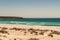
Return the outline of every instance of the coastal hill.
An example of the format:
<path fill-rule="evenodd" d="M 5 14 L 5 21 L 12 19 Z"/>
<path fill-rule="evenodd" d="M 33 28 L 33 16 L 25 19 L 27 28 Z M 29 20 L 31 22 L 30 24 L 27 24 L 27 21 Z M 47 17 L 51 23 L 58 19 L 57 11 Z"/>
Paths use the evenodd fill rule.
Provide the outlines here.
<path fill-rule="evenodd" d="M 0 19 L 22 19 L 23 17 L 11 16 L 0 16 Z"/>

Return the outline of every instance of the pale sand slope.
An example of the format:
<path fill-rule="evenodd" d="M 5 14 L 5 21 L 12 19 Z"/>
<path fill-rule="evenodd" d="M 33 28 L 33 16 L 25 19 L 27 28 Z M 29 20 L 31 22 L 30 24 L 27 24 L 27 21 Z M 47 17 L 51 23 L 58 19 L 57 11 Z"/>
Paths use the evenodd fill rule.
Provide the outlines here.
<path fill-rule="evenodd" d="M 11 24 L 0 24 L 0 40 L 60 40 L 60 27 L 52 27 L 42 26 L 44 27 L 40 26 L 29 26 L 23 25 Z"/>

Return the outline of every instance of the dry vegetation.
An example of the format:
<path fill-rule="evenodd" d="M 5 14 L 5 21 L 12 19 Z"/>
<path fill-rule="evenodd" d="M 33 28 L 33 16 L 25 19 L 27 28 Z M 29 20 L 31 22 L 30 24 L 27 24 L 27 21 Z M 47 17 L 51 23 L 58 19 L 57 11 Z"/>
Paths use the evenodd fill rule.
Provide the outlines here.
<path fill-rule="evenodd" d="M 29 28 L 29 29 L 26 29 L 26 28 L 16 28 L 16 27 L 13 27 L 13 28 L 0 27 L 0 37 L 8 38 L 8 36 L 6 36 L 6 35 L 11 35 L 10 32 L 13 33 L 15 35 L 14 32 L 18 34 L 17 32 L 20 32 L 19 35 L 21 34 L 22 31 L 24 36 L 26 36 L 29 33 L 30 35 L 37 35 L 37 37 L 38 37 L 38 35 L 41 35 L 44 36 L 45 34 L 43 34 L 47 32 L 50 31 L 50 33 L 49 34 L 47 34 L 48 37 L 52 37 L 52 38 L 55 36 L 53 34 L 55 34 L 55 35 L 60 35 L 60 32 L 59 31 L 54 31 L 54 30 L 47 30 L 47 29 L 43 30 L 42 29 L 34 29 L 34 28 Z M 29 38 L 25 40 L 40 40 L 39 38 Z M 22 38 L 13 38 L 13 40 L 17 40 L 18 39 L 18 40 L 24 40 Z M 0 38 L 0 40 L 5 40 Z M 8 39 L 8 40 L 12 40 L 12 39 Z M 7 34 L 5 35 L 5 34 Z M 12 31 L 13 31 L 13 32 Z M 4 35 L 3 34 L 4 34 Z M 21 37 L 21 36 L 20 37 Z"/>
<path fill-rule="evenodd" d="M 30 40 L 39 40 L 39 38 L 29 38 L 31 39 L 27 39 Z"/>

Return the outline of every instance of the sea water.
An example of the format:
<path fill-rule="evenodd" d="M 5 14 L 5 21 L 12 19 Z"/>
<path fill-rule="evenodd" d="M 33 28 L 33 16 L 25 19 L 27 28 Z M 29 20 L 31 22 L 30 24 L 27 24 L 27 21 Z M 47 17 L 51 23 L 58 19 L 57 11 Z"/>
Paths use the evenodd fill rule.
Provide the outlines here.
<path fill-rule="evenodd" d="M 0 24 L 13 24 L 26 25 L 32 25 L 45 26 L 60 26 L 60 18 L 24 18 L 22 19 L 0 19 Z"/>

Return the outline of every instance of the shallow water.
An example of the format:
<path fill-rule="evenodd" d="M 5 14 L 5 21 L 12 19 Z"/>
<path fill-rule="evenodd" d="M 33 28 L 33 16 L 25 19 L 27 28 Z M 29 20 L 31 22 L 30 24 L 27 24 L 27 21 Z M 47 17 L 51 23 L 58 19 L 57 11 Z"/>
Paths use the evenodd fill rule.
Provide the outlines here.
<path fill-rule="evenodd" d="M 22 19 L 0 19 L 0 24 L 14 24 L 27 25 L 34 25 L 47 26 L 60 26 L 60 18 L 24 18 Z"/>

